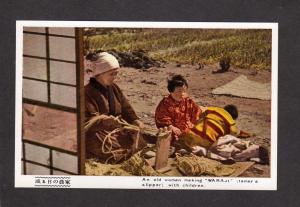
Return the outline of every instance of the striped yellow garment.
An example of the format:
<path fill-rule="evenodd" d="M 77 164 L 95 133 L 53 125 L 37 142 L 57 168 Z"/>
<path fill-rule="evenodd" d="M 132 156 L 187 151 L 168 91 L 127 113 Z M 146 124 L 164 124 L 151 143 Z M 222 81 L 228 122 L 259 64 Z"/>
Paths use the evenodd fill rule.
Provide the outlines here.
<path fill-rule="evenodd" d="M 184 140 L 187 146 L 191 146 L 190 147 L 198 145 L 205 147 L 211 146 L 218 138 L 227 134 L 237 135 L 238 131 L 236 123 L 228 112 L 222 108 L 216 107 L 208 107 L 204 112 L 202 117 L 200 118 L 198 122 L 194 127 L 195 128 L 190 129 L 186 135 L 184 135 Z"/>

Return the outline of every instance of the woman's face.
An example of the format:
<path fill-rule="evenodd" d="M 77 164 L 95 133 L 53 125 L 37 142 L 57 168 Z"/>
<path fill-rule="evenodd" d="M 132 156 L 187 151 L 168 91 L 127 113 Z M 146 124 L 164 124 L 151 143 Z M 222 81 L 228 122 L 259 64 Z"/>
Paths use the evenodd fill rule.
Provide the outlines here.
<path fill-rule="evenodd" d="M 178 101 L 182 100 L 183 98 L 187 97 L 187 88 L 184 84 L 183 86 L 179 87 L 181 86 L 175 88 L 175 89 L 171 94 L 174 99 Z"/>
<path fill-rule="evenodd" d="M 114 69 L 113 69 L 104 73 L 100 74 L 95 77 L 97 81 L 106 86 L 112 85 L 117 76 L 118 72 L 118 68 Z"/>

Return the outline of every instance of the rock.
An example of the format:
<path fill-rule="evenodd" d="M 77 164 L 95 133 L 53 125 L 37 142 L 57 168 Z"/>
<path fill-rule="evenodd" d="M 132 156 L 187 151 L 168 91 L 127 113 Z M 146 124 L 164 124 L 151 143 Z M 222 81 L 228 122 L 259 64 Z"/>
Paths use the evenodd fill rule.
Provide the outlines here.
<path fill-rule="evenodd" d="M 141 83 L 143 83 L 152 85 L 156 85 L 158 84 L 152 81 L 142 80 Z"/>
<path fill-rule="evenodd" d="M 196 70 L 199 70 L 204 68 L 204 64 L 202 63 L 198 63 L 198 68 L 197 66 Z"/>
<path fill-rule="evenodd" d="M 229 71 L 230 65 L 231 60 L 230 57 L 222 57 L 220 60 L 219 64 L 221 68 L 217 70 L 212 71 L 213 74 L 220 73 L 224 73 Z"/>
<path fill-rule="evenodd" d="M 181 65 L 182 64 L 178 63 L 177 62 L 176 67 L 181 67 Z"/>
<path fill-rule="evenodd" d="M 227 72 L 229 70 L 230 66 L 231 58 L 229 57 L 223 57 L 222 59 L 221 57 L 219 64 L 221 68 L 222 73 L 223 72 Z"/>

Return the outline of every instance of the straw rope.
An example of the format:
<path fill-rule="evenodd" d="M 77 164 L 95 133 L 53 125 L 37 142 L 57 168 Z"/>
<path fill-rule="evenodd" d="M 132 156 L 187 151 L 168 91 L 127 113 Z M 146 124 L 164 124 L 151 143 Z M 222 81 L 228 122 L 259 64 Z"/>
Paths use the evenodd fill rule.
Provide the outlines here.
<path fill-rule="evenodd" d="M 120 125 L 120 126 L 110 132 L 105 131 L 103 130 L 99 130 L 96 132 L 96 136 L 102 144 L 101 149 L 104 154 L 111 154 L 113 155 L 106 159 L 105 163 L 107 163 L 112 159 L 116 159 L 118 155 L 123 154 L 125 155 L 125 160 L 126 158 L 126 149 L 119 149 L 113 150 L 113 141 L 117 139 L 117 134 L 122 131 L 125 130 L 129 131 L 133 131 L 137 133 L 137 136 L 134 145 L 135 149 L 137 149 L 140 141 L 140 136 L 143 134 L 149 134 L 153 135 L 158 133 L 157 130 L 150 129 L 148 128 L 140 129 L 138 126 L 130 124 L 125 120 L 118 116 L 117 117 L 110 115 L 109 118 L 111 118 L 116 123 Z M 86 122 L 84 127 L 85 131 L 88 131 L 93 125 L 101 123 L 99 122 L 104 121 L 108 118 L 107 117 L 106 115 L 100 115 L 99 113 L 95 113 L 93 117 L 92 117 Z"/>

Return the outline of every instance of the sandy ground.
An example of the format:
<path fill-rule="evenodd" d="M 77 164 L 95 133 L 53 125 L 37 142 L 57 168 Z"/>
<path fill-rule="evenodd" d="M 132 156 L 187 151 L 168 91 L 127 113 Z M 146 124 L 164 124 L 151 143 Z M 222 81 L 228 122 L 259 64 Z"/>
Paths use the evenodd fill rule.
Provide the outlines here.
<path fill-rule="evenodd" d="M 145 70 L 129 68 L 121 68 L 116 82 L 127 97 L 140 118 L 148 127 L 155 127 L 154 120 L 154 114 L 156 106 L 163 97 L 168 94 L 166 87 L 168 77 L 174 74 L 181 74 L 185 76 L 188 81 L 189 87 L 189 95 L 201 106 L 218 106 L 222 107 L 228 104 L 234 104 L 238 107 L 240 112 L 238 122 L 239 127 L 244 130 L 256 134 L 250 140 L 257 144 L 270 148 L 270 143 L 271 135 L 270 131 L 271 127 L 271 101 L 258 100 L 211 94 L 212 90 L 227 83 L 242 74 L 247 76 L 251 80 L 259 81 L 263 83 L 271 81 L 271 71 L 259 71 L 234 68 L 225 73 L 221 73 L 213 74 L 212 71 L 218 69 L 218 65 L 205 66 L 199 70 L 197 66 L 183 65 L 177 68 L 175 64 L 170 64 L 163 68 L 152 68 Z M 30 116 L 27 112 L 23 112 L 24 134 L 27 139 L 35 140 L 43 143 L 75 151 L 77 146 L 76 141 L 76 115 L 74 114 L 38 107 L 33 110 L 33 106 L 24 104 L 25 108 L 35 112 L 34 116 Z M 242 176 L 251 177 L 270 177 L 270 167 L 268 166 L 255 164 L 255 165 L 242 174 Z"/>
<path fill-rule="evenodd" d="M 68 112 L 61 111 L 39 106 L 35 106 L 28 104 L 23 104 L 23 138 L 35 141 L 52 146 L 76 152 L 77 150 L 77 123 L 76 114 Z"/>

